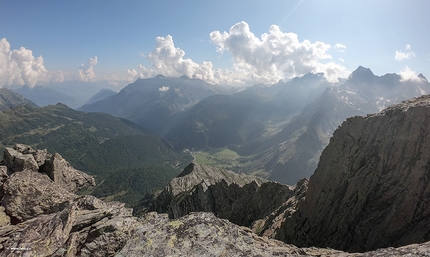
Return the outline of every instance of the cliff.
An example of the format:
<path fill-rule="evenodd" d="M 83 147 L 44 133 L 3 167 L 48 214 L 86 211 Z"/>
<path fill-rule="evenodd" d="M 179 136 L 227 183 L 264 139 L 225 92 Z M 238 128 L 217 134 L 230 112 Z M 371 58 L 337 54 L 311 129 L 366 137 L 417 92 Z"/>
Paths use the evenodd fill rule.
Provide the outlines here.
<path fill-rule="evenodd" d="M 430 187 L 429 183 L 430 161 L 430 96 L 424 96 L 394 105 L 376 114 L 360 117 L 349 118 L 336 130 L 328 145 L 323 152 L 317 169 L 309 181 L 309 187 L 304 200 L 298 204 L 296 212 L 284 222 L 277 234 L 278 239 L 300 246 L 311 246 L 329 247 L 349 251 L 367 251 L 385 247 L 395 247 L 415 243 L 420 243 L 430 240 L 428 229 L 430 225 Z"/>
<path fill-rule="evenodd" d="M 170 218 L 178 218 L 186 215 L 192 212 L 211 212 L 220 218 L 226 219 L 235 224 L 248 227 L 258 220 L 265 219 L 264 223 L 259 222 L 256 226 L 255 230 L 261 233 L 273 225 L 274 218 L 265 218 L 270 214 L 277 216 L 283 214 L 285 210 L 281 206 L 291 198 L 303 194 L 306 190 L 307 180 L 305 179 L 297 188 L 293 186 L 283 185 L 276 182 L 272 182 L 256 177 L 242 174 L 238 174 L 227 170 L 191 163 L 174 179 L 160 192 L 148 197 L 138 206 L 134 209 L 134 214 L 140 214 L 155 211 L 162 213 L 168 213 Z M 295 206 L 298 201 L 290 201 L 289 207 Z M 277 214 L 271 214 L 277 209 Z"/>

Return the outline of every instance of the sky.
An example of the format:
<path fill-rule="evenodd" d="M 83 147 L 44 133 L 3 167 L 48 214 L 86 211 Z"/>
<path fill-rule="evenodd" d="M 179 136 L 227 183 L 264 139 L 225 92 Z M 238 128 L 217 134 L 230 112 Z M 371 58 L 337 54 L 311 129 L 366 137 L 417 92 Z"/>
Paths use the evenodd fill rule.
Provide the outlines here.
<path fill-rule="evenodd" d="M 204 1 L 200 0 L 120 1 L 87 0 L 63 1 L 46 0 L 42 1 L 0 0 L 0 86 L 34 86 L 67 81 L 105 82 L 111 86 L 122 87 L 140 78 L 150 78 L 159 74 L 175 77 L 184 75 L 223 85 L 251 85 L 259 83 L 269 84 L 303 75 L 309 72 L 323 72 L 329 81 L 336 82 L 340 76 L 345 78 L 360 65 L 369 68 L 377 75 L 396 72 L 406 79 L 416 79 L 419 72 L 430 77 L 430 34 L 427 29 L 430 24 L 430 0 L 364 0 L 358 1 L 336 0 L 274 0 L 258 1 L 254 0 Z"/>

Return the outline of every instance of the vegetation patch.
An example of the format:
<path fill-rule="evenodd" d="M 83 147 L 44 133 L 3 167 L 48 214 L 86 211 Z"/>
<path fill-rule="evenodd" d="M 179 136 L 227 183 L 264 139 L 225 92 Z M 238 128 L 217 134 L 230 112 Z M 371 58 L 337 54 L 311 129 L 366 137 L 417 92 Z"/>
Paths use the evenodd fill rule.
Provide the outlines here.
<path fill-rule="evenodd" d="M 201 165 L 205 165 L 232 170 L 238 170 L 241 166 L 239 162 L 240 156 L 235 152 L 229 149 L 225 148 L 220 148 L 216 149 L 212 149 L 207 151 L 197 151 L 192 153 L 196 162 Z"/>

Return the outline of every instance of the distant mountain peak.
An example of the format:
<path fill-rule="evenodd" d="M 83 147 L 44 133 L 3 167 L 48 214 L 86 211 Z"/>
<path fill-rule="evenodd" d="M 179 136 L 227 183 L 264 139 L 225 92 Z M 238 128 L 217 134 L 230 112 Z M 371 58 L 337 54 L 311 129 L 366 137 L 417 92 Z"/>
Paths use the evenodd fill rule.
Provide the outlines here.
<path fill-rule="evenodd" d="M 309 72 L 304 75 L 299 77 L 297 77 L 293 78 L 292 81 L 306 80 L 315 79 L 323 79 L 324 77 L 324 73 L 317 73 Z"/>
<path fill-rule="evenodd" d="M 161 78 L 165 78 L 167 77 L 161 74 L 159 74 L 154 78 L 163 79 Z"/>
<path fill-rule="evenodd" d="M 429 81 L 427 79 L 421 72 L 418 76 L 419 78 L 425 80 L 427 82 Z"/>
<path fill-rule="evenodd" d="M 348 79 L 349 80 L 355 81 L 358 80 L 369 82 L 369 80 L 373 80 L 376 77 L 372 71 L 368 68 L 362 67 L 364 66 L 359 66 L 356 70 L 352 72 Z"/>

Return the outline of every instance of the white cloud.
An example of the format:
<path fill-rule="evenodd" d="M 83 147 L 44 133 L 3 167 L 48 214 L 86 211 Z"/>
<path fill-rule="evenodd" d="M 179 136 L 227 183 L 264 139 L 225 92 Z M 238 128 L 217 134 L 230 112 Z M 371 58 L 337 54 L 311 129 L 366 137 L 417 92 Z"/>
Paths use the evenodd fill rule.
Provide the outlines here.
<path fill-rule="evenodd" d="M 418 76 L 415 71 L 414 71 L 407 66 L 406 66 L 403 71 L 400 71 L 399 73 L 401 77 L 401 81 L 403 82 L 408 81 L 415 81 L 419 82 L 424 80 Z"/>
<path fill-rule="evenodd" d="M 340 65 L 332 62 L 328 63 L 320 62 L 325 59 L 331 59 L 331 57 L 327 52 L 331 45 L 319 41 L 312 43 L 308 40 L 298 41 L 298 35 L 294 33 L 283 33 L 278 26 L 272 25 L 269 29 L 269 33 L 263 33 L 259 39 L 252 33 L 248 24 L 242 21 L 232 26 L 228 32 L 213 31 L 210 35 L 212 42 L 216 44 L 219 52 L 229 51 L 233 57 L 235 72 L 244 73 L 248 76 L 252 76 L 253 82 L 271 83 L 276 82 L 282 79 L 298 76 L 311 72 L 324 72 L 327 78 L 332 81 L 336 81 L 339 75 L 343 75 L 347 69 Z M 333 72 L 340 72 L 338 75 Z"/>
<path fill-rule="evenodd" d="M 340 62 L 345 63 L 345 60 L 343 58 L 339 57 L 339 61 L 342 61 Z"/>
<path fill-rule="evenodd" d="M 160 88 L 159 89 L 160 92 L 165 92 L 169 90 L 169 87 L 168 86 L 164 86 Z"/>
<path fill-rule="evenodd" d="M 0 86 L 19 85 L 27 85 L 31 87 L 35 86 L 37 84 L 46 84 L 50 79 L 48 72 L 44 65 L 42 56 L 34 57 L 32 51 L 23 47 L 22 47 L 17 50 L 11 50 L 10 45 L 6 38 L 2 38 L 0 41 Z"/>
<path fill-rule="evenodd" d="M 308 40 L 300 41 L 295 33 L 283 33 L 277 25 L 271 25 L 269 33 L 265 33 L 259 38 L 254 35 L 246 22 L 241 22 L 232 26 L 228 32 L 214 31 L 210 33 L 211 40 L 217 47 L 218 52 L 229 51 L 232 55 L 233 69 L 214 69 L 212 63 L 208 61 L 199 64 L 185 57 L 185 51 L 175 46 L 171 35 L 156 38 L 156 48 L 145 57 L 153 64 L 150 68 L 140 65 L 136 68 L 127 70 L 124 78 L 130 82 L 140 78 L 146 78 L 161 74 L 168 76 L 180 76 L 185 75 L 191 78 L 198 78 L 212 83 L 236 85 L 238 84 L 275 83 L 280 80 L 303 75 L 309 72 L 323 72 L 328 80 L 334 82 L 340 77 L 347 77 L 350 73 L 344 66 L 331 62 L 324 61 L 332 58 L 327 52 L 331 45 L 321 42 L 312 43 Z M 338 44 L 340 48 L 345 46 Z"/>
<path fill-rule="evenodd" d="M 346 46 L 339 43 L 337 43 L 334 47 L 337 51 L 341 52 L 345 52 L 346 48 Z"/>
<path fill-rule="evenodd" d="M 98 62 L 98 58 L 96 55 L 94 58 L 90 58 L 85 65 L 83 64 L 80 65 L 82 66 L 78 68 L 78 78 L 82 81 L 88 82 L 89 81 L 95 81 L 96 77 L 97 77 L 94 71 L 94 67 Z"/>
<path fill-rule="evenodd" d="M 406 60 L 412 57 L 415 57 L 415 53 L 412 50 L 410 45 L 408 43 L 405 48 L 406 52 L 403 52 L 396 50 L 395 55 L 395 60 L 400 61 Z"/>
<path fill-rule="evenodd" d="M 140 65 L 135 69 L 130 69 L 126 71 L 127 80 L 132 81 L 135 79 L 140 78 L 152 77 L 158 74 L 162 74 L 166 76 L 180 76 L 185 75 L 192 78 L 197 78 L 211 82 L 215 81 L 214 73 L 215 71 L 211 62 L 204 62 L 201 64 L 196 63 L 190 59 L 184 57 L 186 52 L 181 49 L 174 46 L 173 38 L 169 34 L 165 37 L 156 37 L 156 48 L 145 57 L 152 63 L 152 70 Z"/>

